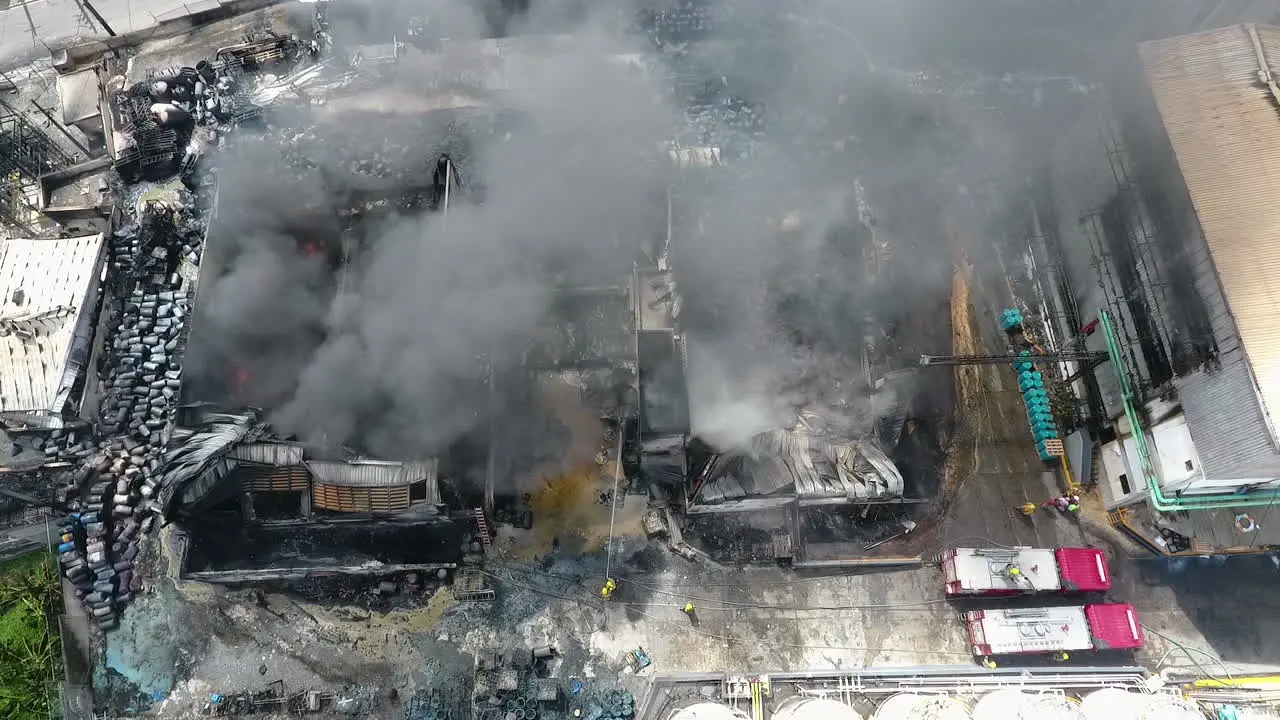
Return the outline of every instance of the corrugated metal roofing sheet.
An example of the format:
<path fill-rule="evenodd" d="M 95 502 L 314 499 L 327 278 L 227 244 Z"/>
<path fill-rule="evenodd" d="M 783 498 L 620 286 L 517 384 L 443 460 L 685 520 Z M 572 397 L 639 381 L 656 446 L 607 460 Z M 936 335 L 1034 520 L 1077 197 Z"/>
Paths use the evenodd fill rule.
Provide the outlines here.
<path fill-rule="evenodd" d="M 414 462 L 358 461 L 346 462 L 340 461 L 310 460 L 305 462 L 317 483 L 347 487 L 380 487 L 400 485 L 426 480 L 428 488 L 428 500 L 434 502 L 436 490 L 436 460 Z"/>
<path fill-rule="evenodd" d="M 697 499 L 703 503 L 713 503 L 772 494 L 790 488 L 803 498 L 832 498 L 875 499 L 899 497 L 903 494 L 904 481 L 897 466 L 871 441 L 835 440 L 793 430 L 778 430 L 756 435 L 747 448 L 722 453 L 712 458 L 702 469 Z"/>
<path fill-rule="evenodd" d="M 263 442 L 239 445 L 230 452 L 231 456 L 239 460 L 281 467 L 303 465 L 304 451 L 302 446 L 284 443 Z"/>
<path fill-rule="evenodd" d="M 1280 470 L 1280 457 L 1276 452 L 1257 398 L 1257 391 L 1242 350 L 1237 347 L 1222 354 L 1220 367 L 1212 371 L 1202 370 L 1174 380 L 1185 418 L 1199 457 L 1204 476 L 1211 480 L 1273 478 Z"/>
<path fill-rule="evenodd" d="M 212 421 L 198 429 L 182 428 L 174 429 L 164 453 L 156 479 L 160 487 L 159 500 L 165 509 L 177 497 L 183 505 L 197 502 L 214 489 L 220 480 L 236 467 L 238 461 L 227 457 L 236 444 L 244 441 L 253 442 L 261 436 L 265 429 L 257 420 L 256 415 L 218 414 Z"/>
<path fill-rule="evenodd" d="M 86 237 L 59 239 L 9 239 L 0 244 L 0 411 L 59 410 L 69 397 L 71 382 L 64 383 L 64 372 L 70 360 L 78 323 L 89 320 L 85 314 L 92 305 L 89 296 L 96 288 L 104 244 L 101 234 Z"/>
<path fill-rule="evenodd" d="M 1252 370 L 1256 401 L 1261 404 L 1274 443 L 1273 413 L 1280 409 L 1280 238 L 1280 120 L 1276 99 L 1259 79 L 1259 58 L 1247 26 L 1235 26 L 1204 33 L 1141 44 L 1140 56 L 1206 238 L 1216 271 Z M 1280 28 L 1258 27 L 1263 62 L 1280 62 Z"/>

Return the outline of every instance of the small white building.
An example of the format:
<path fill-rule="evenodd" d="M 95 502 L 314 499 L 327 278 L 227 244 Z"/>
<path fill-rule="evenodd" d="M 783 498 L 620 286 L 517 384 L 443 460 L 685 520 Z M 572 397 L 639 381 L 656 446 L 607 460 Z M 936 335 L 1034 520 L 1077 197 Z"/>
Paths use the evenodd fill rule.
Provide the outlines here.
<path fill-rule="evenodd" d="M 9 425 L 47 426 L 66 413 L 77 413 L 94 340 L 99 285 L 103 272 L 106 245 L 103 234 L 82 237 L 58 239 L 11 239 L 0 241 L 0 417 Z"/>

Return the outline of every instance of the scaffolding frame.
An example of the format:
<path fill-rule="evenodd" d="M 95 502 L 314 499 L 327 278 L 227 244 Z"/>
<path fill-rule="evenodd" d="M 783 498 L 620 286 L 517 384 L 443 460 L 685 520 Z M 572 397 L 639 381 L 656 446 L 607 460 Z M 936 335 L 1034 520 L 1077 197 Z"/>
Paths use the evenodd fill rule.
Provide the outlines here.
<path fill-rule="evenodd" d="M 0 223 L 18 231 L 32 235 L 37 234 L 41 218 L 39 210 L 39 179 L 42 175 L 69 167 L 73 164 L 73 159 L 50 136 L 5 102 L 0 101 L 0 202 L 4 203 L 0 211 Z"/>
<path fill-rule="evenodd" d="M 1168 334 L 1163 330 L 1155 330 L 1156 338 L 1140 331 L 1134 312 L 1164 327 L 1164 318 L 1157 308 L 1153 308 L 1149 290 L 1141 286 L 1154 279 L 1150 271 L 1151 242 L 1154 238 L 1143 219 L 1145 208 L 1135 205 L 1134 186 L 1129 177 L 1129 159 L 1113 121 L 1103 112 L 1097 118 L 1099 134 L 1116 189 L 1102 205 L 1091 209 L 1080 218 L 1083 233 L 1089 245 L 1091 266 L 1103 296 L 1103 304 L 1113 318 L 1115 328 L 1127 365 L 1143 377 L 1138 389 L 1144 401 L 1151 386 L 1152 364 L 1143 351 L 1140 358 L 1138 351 L 1145 344 L 1154 344 L 1163 352 L 1164 360 L 1168 362 Z M 1133 266 L 1134 282 L 1127 285 L 1117 276 L 1120 270 L 1112 242 L 1126 249 Z M 1121 237 L 1114 237 L 1109 233 L 1105 216 L 1114 211 Z M 1135 227 L 1133 221 L 1136 211 L 1141 227 Z"/>
<path fill-rule="evenodd" d="M 1151 212 L 1132 177 L 1132 160 L 1118 128 L 1104 117 L 1101 130 L 1113 179 L 1116 185 L 1122 219 L 1133 253 L 1142 293 L 1143 304 L 1146 314 L 1155 325 L 1158 341 L 1171 375 L 1173 371 L 1173 349 L 1178 345 L 1178 337 L 1169 329 L 1170 312 L 1175 306 L 1170 294 L 1170 283 L 1167 278 L 1163 260 L 1156 249 L 1161 242 L 1151 219 Z"/>
<path fill-rule="evenodd" d="M 1027 204 L 1028 215 L 1026 244 L 1036 266 L 1044 268 L 1051 278 L 1050 283 L 1036 282 L 1045 294 L 1043 323 L 1047 327 L 1061 330 L 1064 336 L 1048 338 L 1051 351 L 1057 352 L 1085 351 L 1087 336 L 1082 334 L 1084 325 L 1078 301 L 1073 291 L 1065 254 L 1057 230 L 1058 222 L 1054 212 L 1048 177 L 1046 173 L 1029 181 Z M 1053 378 L 1067 384 L 1075 395 L 1081 425 L 1099 427 L 1106 424 L 1107 415 L 1093 366 L 1080 366 L 1068 374 L 1071 368 L 1061 363 L 1051 363 Z M 1076 392 L 1073 386 L 1075 382 L 1083 383 L 1083 392 Z M 1047 293 L 1053 293 L 1056 302 L 1047 298 Z"/>

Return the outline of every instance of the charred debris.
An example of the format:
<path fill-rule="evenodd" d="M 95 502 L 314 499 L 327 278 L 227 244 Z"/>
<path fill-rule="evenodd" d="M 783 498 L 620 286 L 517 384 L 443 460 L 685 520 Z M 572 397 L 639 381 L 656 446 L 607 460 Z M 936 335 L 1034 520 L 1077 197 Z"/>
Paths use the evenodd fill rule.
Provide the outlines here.
<path fill-rule="evenodd" d="M 452 577 L 469 598 L 493 597 L 482 576 L 469 569 L 490 545 L 497 522 L 530 528 L 537 481 L 515 482 L 510 478 L 533 461 L 506 438 L 528 432 L 512 414 L 499 412 L 497 398 L 524 397 L 534 405 L 539 384 L 550 379 L 574 389 L 604 425 L 599 456 L 614 462 L 615 483 L 601 502 L 618 503 L 627 495 L 648 499 L 645 529 L 692 558 L 700 538 L 732 536 L 740 558 L 790 561 L 804 554 L 800 515 L 851 506 L 895 508 L 871 535 L 891 533 L 909 509 L 911 489 L 892 458 L 908 412 L 908 396 L 875 371 L 889 362 L 873 317 L 866 317 L 859 361 L 844 370 L 866 380 L 840 392 L 882 401 L 874 423 L 854 429 L 831 420 L 837 399 L 794 408 L 794 422 L 755 434 L 745 445 L 717 447 L 697 435 L 689 393 L 688 357 L 702 321 L 690 309 L 678 264 L 680 243 L 697 243 L 696 219 L 681 212 L 710 173 L 732 172 L 733 159 L 750 156 L 762 127 L 764 111 L 740 100 L 708 99 L 701 85 L 673 71 L 673 91 L 683 98 L 686 123 L 653 158 L 668 167 L 666 187 L 654 188 L 655 230 L 642 246 L 618 248 L 633 259 L 634 271 L 611 287 L 562 287 L 550 316 L 522 357 L 478 358 L 475 383 L 493 400 L 468 434 L 435 458 L 373 458 L 359 448 L 319 446 L 276 433 L 268 422 L 272 407 L 255 408 L 238 386 L 252 381 L 240 367 L 187 371 L 188 347 L 200 344 L 198 288 L 209 269 L 205 249 L 219 222 L 218 154 L 249 136 L 282 140 L 297 172 L 309 172 L 309 109 L 379 83 L 381 71 L 396 64 L 401 45 L 338 47 L 330 35 L 323 2 L 308 33 L 260 28 L 190 64 L 146 69 L 119 57 L 102 58 L 104 124 L 115 200 L 104 234 L 102 282 L 78 351 L 80 376 L 58 407 L 3 415 L 16 451 L 5 470 L 59 489 L 47 503 L 67 512 L 58 549 L 63 570 L 101 629 L 110 629 L 135 594 L 144 590 L 155 529 L 171 523 L 180 529 L 182 574 L 193 579 L 231 584 L 312 582 L 316 577 L 354 578 L 411 589 Z M 353 158 L 350 177 L 331 184 L 341 238 L 324 247 L 340 293 L 344 265 L 358 260 L 358 225 L 383 213 L 441 212 L 457 202 L 484 204 L 484 178 L 469 178 L 465 134 L 474 128 L 461 113 L 447 123 L 438 148 L 386 148 L 386 156 L 421 154 L 410 169 L 378 157 Z M 747 548 L 737 518 L 762 509 L 777 523 L 758 538 L 768 549 Z M 690 26 L 653 32 L 657 46 L 702 27 L 694 16 L 665 19 Z M 869 210 L 861 214 L 863 237 L 876 236 Z M 299 238 L 299 252 L 314 253 L 310 238 Z"/>

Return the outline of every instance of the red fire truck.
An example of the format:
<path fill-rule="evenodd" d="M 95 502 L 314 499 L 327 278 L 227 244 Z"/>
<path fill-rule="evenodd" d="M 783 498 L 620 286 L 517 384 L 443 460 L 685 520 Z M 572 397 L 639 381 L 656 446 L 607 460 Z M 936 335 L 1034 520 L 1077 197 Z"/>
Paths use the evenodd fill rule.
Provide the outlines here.
<path fill-rule="evenodd" d="M 1143 646 L 1143 632 L 1134 608 L 1127 604 L 1094 604 L 1085 606 L 981 610 L 968 611 L 964 615 L 972 651 L 975 656 L 1022 654 L 1045 654 L 1078 651 L 1135 650 Z"/>
<path fill-rule="evenodd" d="M 1006 549 L 955 548 L 942 554 L 941 563 L 947 597 L 1032 594 L 1103 593 L 1111 588 L 1110 572 L 1105 553 L 1091 548 L 1059 548 L 1055 550 L 1019 547 Z"/>

